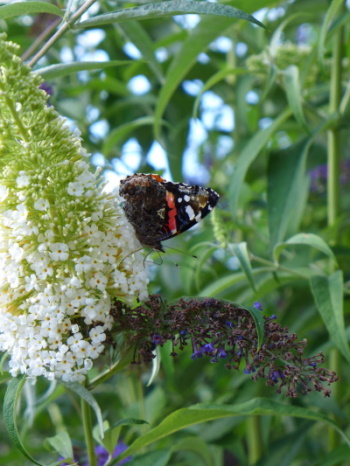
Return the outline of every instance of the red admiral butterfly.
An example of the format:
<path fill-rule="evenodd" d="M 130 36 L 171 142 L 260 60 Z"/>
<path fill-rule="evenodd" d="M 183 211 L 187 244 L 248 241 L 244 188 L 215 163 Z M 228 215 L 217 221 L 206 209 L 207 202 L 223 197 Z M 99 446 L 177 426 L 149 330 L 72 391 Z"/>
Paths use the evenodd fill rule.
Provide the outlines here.
<path fill-rule="evenodd" d="M 219 196 L 212 188 L 202 188 L 196 185 L 191 186 L 183 183 L 173 183 L 162 178 L 158 175 L 148 174 L 134 174 L 121 181 L 119 193 L 125 200 L 123 206 L 127 219 L 133 226 L 137 237 L 143 246 L 150 247 L 156 250 L 164 252 L 161 241 L 171 238 L 189 229 L 207 215 L 218 204 Z"/>

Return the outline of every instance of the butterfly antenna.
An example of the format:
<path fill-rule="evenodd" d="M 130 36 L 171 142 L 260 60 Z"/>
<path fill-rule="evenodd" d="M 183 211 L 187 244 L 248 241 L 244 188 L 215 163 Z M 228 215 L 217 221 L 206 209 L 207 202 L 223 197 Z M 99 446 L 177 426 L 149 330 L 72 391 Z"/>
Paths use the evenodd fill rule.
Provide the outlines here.
<path fill-rule="evenodd" d="M 155 263 L 157 265 L 161 265 L 163 264 L 163 260 L 161 256 L 159 251 L 155 250 L 150 250 L 144 258 L 144 263 L 151 254 L 156 251 L 156 253 L 157 251 L 159 256 L 160 262 L 161 263 L 156 263 L 156 262 L 152 260 L 149 262 Z"/>
<path fill-rule="evenodd" d="M 193 255 L 185 251 L 177 249 L 173 247 L 165 246 L 162 247 L 165 249 L 169 249 L 177 252 L 184 255 L 191 257 L 195 259 L 197 259 L 199 258 L 195 255 Z"/>
<path fill-rule="evenodd" d="M 142 250 L 143 249 L 142 247 L 136 250 L 131 252 L 124 257 L 120 262 L 121 265 L 125 259 L 133 254 L 134 254 Z"/>

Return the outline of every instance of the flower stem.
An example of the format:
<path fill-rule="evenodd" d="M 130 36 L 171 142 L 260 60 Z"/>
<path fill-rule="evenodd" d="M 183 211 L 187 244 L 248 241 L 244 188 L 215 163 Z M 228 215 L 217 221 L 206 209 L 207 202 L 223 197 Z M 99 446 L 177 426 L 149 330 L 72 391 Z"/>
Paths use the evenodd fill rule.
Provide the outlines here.
<path fill-rule="evenodd" d="M 85 441 L 87 450 L 88 460 L 88 464 L 91 466 L 97 466 L 97 460 L 94 449 L 94 442 L 92 432 L 92 423 L 91 410 L 90 406 L 86 403 L 84 399 L 81 399 L 81 405 L 82 419 L 84 430 Z"/>
<path fill-rule="evenodd" d="M 248 456 L 248 460 L 250 465 L 256 464 L 262 453 L 262 441 L 261 424 L 261 420 L 259 416 L 250 416 L 247 421 L 247 428 Z"/>
<path fill-rule="evenodd" d="M 328 224 L 329 226 L 333 226 L 339 214 L 340 206 L 339 184 L 340 172 L 340 147 L 339 128 L 336 126 L 328 130 L 327 138 L 328 140 L 328 182 L 327 191 L 328 197 L 327 202 Z M 335 38 L 333 53 L 333 62 L 331 76 L 330 98 L 329 113 L 331 114 L 337 111 L 339 107 L 341 94 L 341 64 L 343 53 L 343 27 Z"/>
<path fill-rule="evenodd" d="M 336 126 L 328 130 L 327 136 L 328 152 L 328 168 L 327 191 L 327 207 L 328 225 L 332 226 L 335 224 L 340 212 L 340 193 L 339 189 L 340 175 L 340 129 Z M 333 50 L 333 61 L 331 71 L 330 93 L 329 114 L 332 114 L 338 111 L 340 103 L 342 90 L 341 77 L 343 53 L 344 27 L 341 27 L 334 37 Z M 340 354 L 338 350 L 334 349 L 331 355 L 331 363 L 330 368 L 339 374 L 340 366 Z M 338 440 L 334 434 L 333 429 L 330 429 L 328 438 L 329 442 L 329 450 L 332 451 L 337 447 Z M 333 393 L 336 401 L 339 401 L 340 395 L 339 387 L 335 386 Z"/>
<path fill-rule="evenodd" d="M 36 50 L 40 45 L 51 33 L 58 25 L 61 21 L 61 18 L 58 18 L 47 26 L 44 30 L 35 40 L 22 55 L 21 57 L 23 61 L 24 61 L 30 57 Z"/>
<path fill-rule="evenodd" d="M 275 263 L 260 257 L 253 254 L 250 254 L 251 259 L 255 261 L 265 265 L 271 267 L 271 271 L 279 271 L 277 270 L 283 271 L 307 280 L 309 279 L 309 276 L 305 274 L 299 272 L 294 269 L 291 269 Z"/>
<path fill-rule="evenodd" d="M 62 25 L 56 32 L 45 44 L 32 59 L 28 61 L 28 66 L 33 67 L 34 65 L 62 35 L 85 13 L 90 6 L 98 0 L 87 0 L 87 2 L 82 5 L 69 19 L 68 21 L 62 24 Z"/>
<path fill-rule="evenodd" d="M 21 120 L 16 109 L 13 104 L 13 102 L 9 97 L 5 95 L 5 101 L 10 112 L 11 113 L 15 123 L 22 137 L 24 142 L 28 142 L 29 140 L 29 136 L 27 130 L 24 125 L 23 125 Z M 1 84 L 0 86 L 0 91 L 1 89 Z"/>
<path fill-rule="evenodd" d="M 93 379 L 91 381 L 87 386 L 88 389 L 91 390 L 97 386 L 104 382 L 110 378 L 115 374 L 130 364 L 133 358 L 133 352 L 129 349 L 127 352 L 123 353 L 117 361 L 108 369 Z"/>

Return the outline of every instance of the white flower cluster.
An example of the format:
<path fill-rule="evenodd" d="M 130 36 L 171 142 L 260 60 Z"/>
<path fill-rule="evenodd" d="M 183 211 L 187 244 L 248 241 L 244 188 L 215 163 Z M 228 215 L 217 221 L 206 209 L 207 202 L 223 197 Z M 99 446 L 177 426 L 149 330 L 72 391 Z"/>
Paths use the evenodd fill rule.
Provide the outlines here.
<path fill-rule="evenodd" d="M 0 351 L 8 351 L 10 358 L 10 373 L 14 376 L 21 373 L 34 377 L 43 375 L 49 379 L 61 378 L 65 381 L 83 381 L 93 362 L 103 351 L 106 332 L 113 326 L 110 311 L 112 298 L 122 299 L 130 304 L 138 297 L 141 301 L 147 298 L 147 286 L 148 280 L 139 243 L 119 204 L 116 193 L 104 194 L 98 175 L 90 172 L 86 163 L 80 159 L 23 170 L 16 173 L 9 166 L 3 176 L 3 184 L 0 188 L 0 304 L 2 311 L 0 315 Z"/>

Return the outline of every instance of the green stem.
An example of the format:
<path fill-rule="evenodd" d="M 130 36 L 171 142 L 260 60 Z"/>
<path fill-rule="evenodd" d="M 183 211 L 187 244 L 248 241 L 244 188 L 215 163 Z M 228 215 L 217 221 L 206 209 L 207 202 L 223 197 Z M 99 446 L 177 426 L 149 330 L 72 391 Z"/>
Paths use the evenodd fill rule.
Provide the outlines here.
<path fill-rule="evenodd" d="M 306 280 L 309 280 L 309 276 L 296 271 L 295 269 L 291 269 L 272 262 L 260 257 L 253 255 L 255 254 L 250 254 L 251 259 L 262 264 L 272 267 L 272 271 L 278 271 L 278 270 L 286 272 L 297 276 Z"/>
<path fill-rule="evenodd" d="M 6 104 L 10 112 L 11 113 L 15 123 L 22 137 L 24 142 L 28 142 L 30 138 L 29 137 L 27 130 L 24 125 L 23 125 L 21 120 L 16 109 L 13 104 L 13 102 L 10 98 L 5 95 L 5 98 Z M 1 90 L 1 85 L 0 88 Z"/>
<path fill-rule="evenodd" d="M 261 424 L 261 420 L 259 416 L 250 416 L 247 421 L 247 432 L 248 454 L 248 459 L 249 465 L 255 464 L 262 455 L 262 439 Z"/>
<path fill-rule="evenodd" d="M 340 169 L 340 129 L 336 126 L 328 130 L 327 136 L 328 154 L 328 170 L 327 193 L 327 207 L 328 225 L 332 226 L 335 224 L 340 212 L 340 193 L 339 189 Z M 342 90 L 341 78 L 343 51 L 344 29 L 342 26 L 334 37 L 333 50 L 333 61 L 331 71 L 330 93 L 329 114 L 332 114 L 338 111 L 340 103 Z M 334 349 L 331 355 L 330 368 L 339 374 L 340 362 L 340 354 L 338 350 Z M 330 429 L 328 438 L 329 450 L 333 451 L 336 447 L 338 443 L 338 439 L 334 434 L 333 429 Z M 339 403 L 340 395 L 340 389 L 336 383 L 333 392 L 334 399 Z"/>
<path fill-rule="evenodd" d="M 34 65 L 48 50 L 75 22 L 84 14 L 91 5 L 98 0 L 89 0 L 84 4 L 70 17 L 68 21 L 62 24 L 62 25 L 56 32 L 45 44 L 33 58 L 27 63 L 29 67 L 33 67 Z"/>
<path fill-rule="evenodd" d="M 21 57 L 23 61 L 27 60 L 38 48 L 41 44 L 51 33 L 58 25 L 61 21 L 61 18 L 59 18 L 54 21 L 45 29 L 42 32 L 28 48 L 22 55 L 22 57 Z"/>
<path fill-rule="evenodd" d="M 86 403 L 84 399 L 81 399 L 81 405 L 82 419 L 84 430 L 85 441 L 87 450 L 88 460 L 88 464 L 91 466 L 97 466 L 97 460 L 94 449 L 94 442 L 92 432 L 92 421 L 91 410 L 90 406 Z"/>
<path fill-rule="evenodd" d="M 133 352 L 129 350 L 124 353 L 120 355 L 119 359 L 108 369 L 104 372 L 93 379 L 91 381 L 86 388 L 90 390 L 94 388 L 107 380 L 122 369 L 130 364 L 133 358 Z"/>
<path fill-rule="evenodd" d="M 330 226 L 334 225 L 339 214 L 340 208 L 339 177 L 340 179 L 340 147 L 339 128 L 336 126 L 328 130 L 328 182 L 327 191 L 328 197 L 327 202 L 328 224 Z M 331 114 L 337 111 L 339 107 L 341 94 L 341 64 L 343 53 L 343 30 L 341 29 L 335 39 L 333 54 L 333 63 L 331 77 L 330 99 L 329 112 Z"/>

